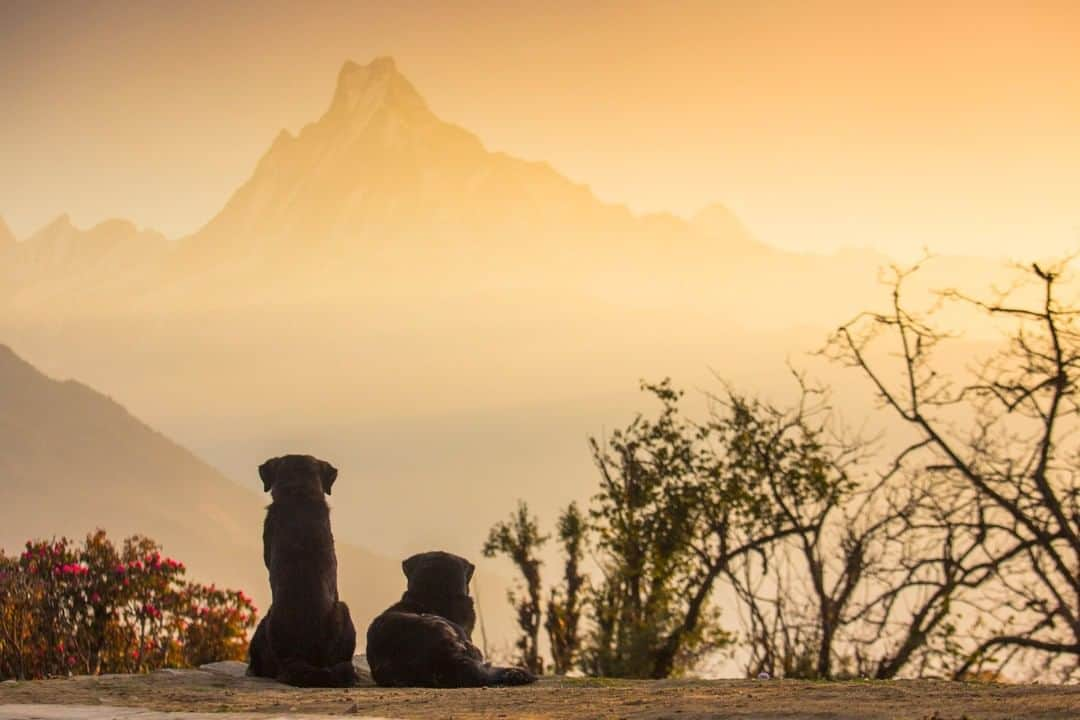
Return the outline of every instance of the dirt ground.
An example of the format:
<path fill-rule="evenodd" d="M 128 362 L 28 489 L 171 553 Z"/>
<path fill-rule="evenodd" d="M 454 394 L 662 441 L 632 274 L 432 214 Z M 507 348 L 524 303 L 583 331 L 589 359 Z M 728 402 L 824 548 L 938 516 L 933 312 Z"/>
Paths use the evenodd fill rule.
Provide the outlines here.
<path fill-rule="evenodd" d="M 161 711 L 250 712 L 363 715 L 397 718 L 468 718 L 645 719 L 693 720 L 699 718 L 848 718 L 855 719 L 898 718 L 922 720 L 1044 718 L 1077 720 L 1080 716 L 1080 686 L 971 684 L 933 681 L 815 683 L 790 681 L 629 681 L 547 678 L 532 687 L 453 690 L 358 688 L 343 690 L 303 690 L 265 681 L 200 670 L 160 672 L 142 676 L 111 676 L 0 683 L 0 704 L 49 703 L 138 707 Z"/>

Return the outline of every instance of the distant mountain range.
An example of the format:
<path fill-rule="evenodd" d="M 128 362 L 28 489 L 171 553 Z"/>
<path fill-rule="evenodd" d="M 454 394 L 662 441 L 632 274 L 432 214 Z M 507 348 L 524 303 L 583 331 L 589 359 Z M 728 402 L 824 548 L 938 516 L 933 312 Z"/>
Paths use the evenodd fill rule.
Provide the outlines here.
<path fill-rule="evenodd" d="M 489 152 L 474 134 L 439 119 L 390 58 L 378 58 L 365 67 L 347 62 L 339 73 L 336 89 L 326 114 L 294 136 L 282 131 L 247 181 L 204 229 L 180 244 L 180 255 L 212 256 L 243 253 L 292 257 L 299 247 L 311 252 L 376 259 L 401 243 L 422 243 L 424 254 L 466 258 L 465 266 L 485 263 L 485 258 L 521 259 L 519 253 L 536 260 L 584 260 L 650 250 L 645 245 L 665 241 L 702 245 L 693 227 L 669 216 L 653 222 L 637 219 L 623 207 L 602 203 L 584 186 L 570 182 L 546 164 L 525 161 L 500 153 Z M 731 254 L 760 248 L 738 224 L 715 224 L 724 236 L 709 239 Z M 541 247 L 523 248 L 522 239 L 544 240 Z M 612 242 L 611 247 L 596 246 L 598 237 Z"/>
<path fill-rule="evenodd" d="M 88 230 L 75 229 L 65 215 L 18 243 L 0 219 L 0 311 L 51 315 L 89 312 L 196 311 L 270 303 L 301 304 L 399 294 L 410 296 L 523 288 L 621 299 L 630 288 L 662 292 L 666 303 L 757 305 L 757 322 L 808 322 L 839 311 L 838 290 L 842 285 L 848 296 L 876 291 L 876 270 L 889 259 L 867 250 L 819 256 L 778 252 L 759 242 L 727 208 L 716 204 L 688 222 L 669 214 L 635 215 L 624 206 L 600 201 L 588 187 L 571 181 L 546 164 L 487 150 L 475 135 L 436 116 L 391 58 L 382 57 L 362 66 L 349 61 L 342 67 L 327 111 L 295 135 L 282 130 L 245 182 L 198 232 L 173 241 L 122 220 L 108 220 Z M 769 299 L 801 296 L 778 316 Z M 962 259 L 940 274 L 945 279 L 958 270 L 970 274 L 972 262 Z"/>
<path fill-rule="evenodd" d="M 112 400 L 75 381 L 57 381 L 40 373 L 6 346 L 0 345 L 0 547 L 16 554 L 27 539 L 64 535 L 79 540 L 97 527 L 106 529 L 115 542 L 138 532 L 163 544 L 167 553 L 187 563 L 190 576 L 251 593 L 261 611 L 269 606 L 269 586 L 262 558 L 261 525 L 266 499 L 253 467 L 249 493 L 180 446 L 138 420 Z M 341 593 L 349 604 L 359 627 L 400 594 L 404 583 L 399 564 L 338 540 Z M 338 481 L 341 490 L 358 481 L 345 470 Z"/>
<path fill-rule="evenodd" d="M 554 284 L 588 285 L 598 273 L 680 273 L 707 263 L 767 252 L 726 209 L 711 208 L 692 224 L 670 215 L 636 216 L 624 207 L 599 201 L 587 187 L 568 180 L 546 164 L 488 151 L 476 136 L 437 117 L 390 58 L 379 58 L 364 66 L 349 62 L 341 69 L 329 109 L 295 136 L 283 131 L 220 212 L 196 233 L 170 244 L 159 234 L 115 219 L 81 232 L 64 215 L 19 244 L 0 237 L 0 268 L 8 279 L 0 299 L 21 310 L 129 307 L 131 301 L 182 308 L 190 294 L 230 305 L 281 290 L 283 284 L 297 294 L 354 296 L 376 286 L 406 283 L 458 287 Z M 345 283 L 325 282 L 328 272 Z M 311 277 L 322 278 L 314 290 Z"/>
<path fill-rule="evenodd" d="M 117 300 L 128 295 L 135 288 L 145 289 L 161 271 L 170 249 L 167 239 L 158 232 L 138 229 L 133 223 L 117 219 L 105 221 L 87 230 L 76 229 L 67 215 L 62 215 L 22 242 L 4 241 L 5 224 L 0 230 L 0 277 L 5 281 L 0 287 L 0 301 L 17 302 L 16 307 L 46 308 L 59 312 L 78 310 L 80 299 L 91 297 L 109 297 Z"/>

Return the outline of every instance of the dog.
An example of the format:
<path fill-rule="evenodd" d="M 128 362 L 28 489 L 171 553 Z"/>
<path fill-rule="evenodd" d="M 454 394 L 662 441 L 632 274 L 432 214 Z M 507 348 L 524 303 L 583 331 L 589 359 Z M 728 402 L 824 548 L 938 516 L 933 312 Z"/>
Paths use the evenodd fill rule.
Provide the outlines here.
<path fill-rule="evenodd" d="M 533 674 L 521 667 L 496 667 L 484 662 L 483 653 L 470 641 L 476 618 L 468 587 L 475 567 L 463 558 L 446 552 L 427 552 L 407 558 L 402 565 L 408 587 L 400 601 L 386 610 L 371 623 L 367 633 L 367 658 L 374 681 L 380 686 L 448 688 L 530 684 L 537 679 Z"/>
<path fill-rule="evenodd" d="M 338 472 L 331 464 L 308 455 L 288 455 L 268 460 L 258 468 L 265 492 L 272 493 L 272 502 L 268 508 L 263 531 L 264 561 L 268 570 L 272 596 L 271 607 L 259 624 L 250 644 L 248 674 L 302 687 L 348 687 L 358 684 L 359 679 L 352 663 L 356 642 L 356 634 L 347 605 L 339 600 L 337 585 L 337 565 L 328 507 L 324 495 L 329 495 Z"/>

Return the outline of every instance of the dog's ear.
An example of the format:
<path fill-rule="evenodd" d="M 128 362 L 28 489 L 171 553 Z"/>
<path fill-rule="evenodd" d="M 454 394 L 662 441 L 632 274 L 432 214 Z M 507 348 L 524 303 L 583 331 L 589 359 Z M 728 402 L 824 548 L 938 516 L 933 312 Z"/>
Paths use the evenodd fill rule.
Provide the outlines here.
<path fill-rule="evenodd" d="M 466 588 L 470 582 L 473 576 L 475 570 L 475 566 L 470 561 L 463 559 L 463 561 L 465 568 L 465 574 Z"/>
<path fill-rule="evenodd" d="M 421 560 L 420 555 L 414 555 L 402 561 L 402 569 L 407 579 L 411 579 Z"/>
<path fill-rule="evenodd" d="M 269 492 L 276 478 L 278 468 L 282 458 L 276 457 L 267 460 L 259 466 L 258 471 L 264 485 L 264 492 Z"/>
<path fill-rule="evenodd" d="M 320 475 L 323 489 L 325 494 L 330 495 L 332 486 L 336 479 L 338 471 L 335 467 L 328 462 L 320 460 L 319 463 Z"/>

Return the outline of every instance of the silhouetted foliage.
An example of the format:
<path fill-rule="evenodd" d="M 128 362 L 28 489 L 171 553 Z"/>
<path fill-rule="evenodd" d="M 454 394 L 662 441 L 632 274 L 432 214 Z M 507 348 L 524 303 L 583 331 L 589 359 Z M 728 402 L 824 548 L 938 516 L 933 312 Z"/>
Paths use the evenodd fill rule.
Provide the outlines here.
<path fill-rule="evenodd" d="M 581 614 L 581 594 L 586 588 L 587 577 L 582 573 L 581 564 L 584 556 L 587 530 L 586 518 L 577 507 L 576 503 L 571 503 L 559 518 L 557 524 L 557 535 L 565 559 L 562 586 L 551 588 L 545 624 L 551 648 L 553 666 L 555 674 L 565 674 L 574 668 L 580 645 L 579 629 Z"/>
<path fill-rule="evenodd" d="M 616 430 L 605 445 L 592 437 L 589 442 L 600 476 L 600 487 L 589 510 L 601 577 L 589 597 L 593 626 L 582 654 L 582 667 L 590 674 L 620 677 L 666 677 L 686 669 L 699 654 L 719 649 L 729 641 L 706 604 L 720 568 L 712 569 L 709 558 L 699 555 L 695 542 L 703 525 L 705 494 L 699 480 L 711 474 L 710 459 L 703 449 L 704 433 L 679 416 L 680 393 L 667 382 L 642 386 L 661 402 L 661 410 L 655 421 L 639 415 L 624 429 Z"/>
<path fill-rule="evenodd" d="M 680 415 L 681 394 L 666 381 L 642 387 L 660 401 L 661 409 L 656 418 L 636 417 L 626 428 L 615 431 L 605 444 L 593 438 L 590 445 L 600 474 L 599 491 L 590 503 L 588 531 L 600 577 L 584 598 L 588 629 L 583 638 L 577 664 L 588 674 L 624 677 L 666 677 L 690 671 L 701 657 L 730 647 L 734 636 L 720 625 L 718 610 L 709 600 L 722 579 L 735 577 L 738 568 L 752 557 L 762 556 L 777 543 L 811 528 L 789 509 L 812 503 L 837 504 L 850 482 L 831 453 L 808 428 L 800 411 L 793 417 L 730 391 L 705 423 L 694 423 Z"/>
<path fill-rule="evenodd" d="M 1059 300 L 1063 266 L 1030 268 L 1027 301 L 1015 299 L 1023 285 L 981 300 L 951 290 L 940 293 L 940 307 L 959 305 L 988 318 L 1003 335 L 1002 348 L 968 371 L 944 368 L 935 352 L 953 336 L 905 304 L 904 283 L 913 271 L 895 270 L 889 311 L 862 314 L 833 336 L 825 354 L 859 370 L 909 435 L 892 434 L 889 448 L 843 433 L 824 393 L 797 376 L 800 392 L 797 404 L 781 408 L 726 387 L 702 422 L 687 418 L 669 381 L 642 387 L 662 405 L 655 418 L 640 415 L 605 441 L 589 439 L 600 482 L 588 509 L 588 522 L 559 537 L 567 554 L 566 584 L 584 592 L 576 665 L 590 675 L 659 678 L 689 672 L 702 657 L 732 648 L 750 675 L 819 679 L 914 676 L 994 679 L 1038 669 L 1066 682 L 1080 676 L 1080 308 Z M 576 656 L 563 641 L 564 595 L 552 590 L 547 625 L 559 672 Z M 744 628 L 737 641 L 723 625 L 712 596 L 720 589 L 732 594 Z M 577 549 L 588 543 L 598 576 L 586 586 Z"/>
<path fill-rule="evenodd" d="M 247 632 L 255 625 L 255 607 L 244 593 L 183 581 L 184 564 L 161 555 L 159 545 L 140 535 L 127 538 L 118 550 L 101 530 L 88 536 L 80 548 L 65 538 L 55 541 L 28 541 L 19 558 L 9 558 L 0 553 L 0 678 L 31 679 L 58 675 L 145 672 L 164 667 L 190 667 L 218 660 L 243 659 L 247 650 Z"/>
<path fill-rule="evenodd" d="M 497 523 L 490 531 L 489 536 L 483 547 L 483 553 L 487 558 L 502 554 L 509 557 L 522 575 L 525 586 L 521 591 L 508 590 L 508 599 L 515 608 L 521 635 L 517 642 L 521 663 L 535 674 L 543 673 L 543 661 L 539 654 L 538 644 L 541 621 L 541 602 L 542 592 L 539 568 L 541 563 L 536 557 L 536 552 L 546 543 L 547 537 L 540 535 L 535 517 L 531 516 L 526 502 L 519 502 L 518 508 L 508 521 Z"/>

